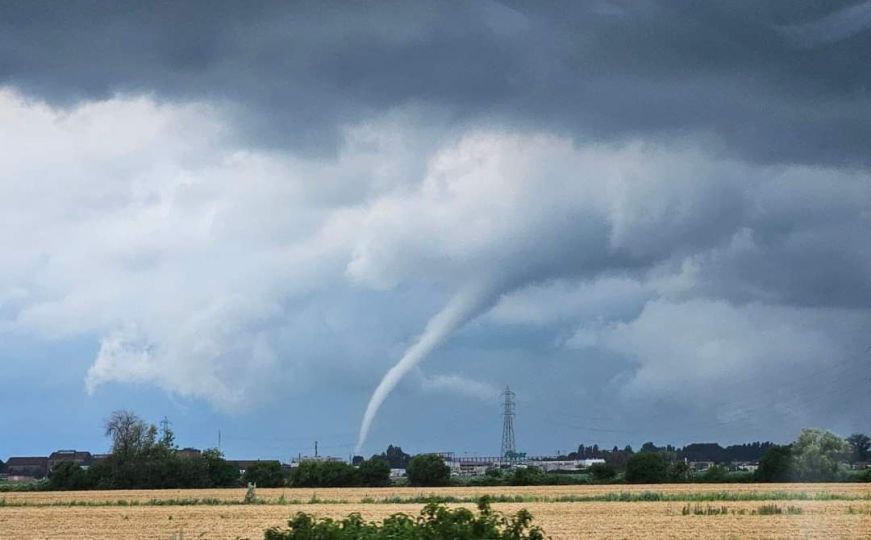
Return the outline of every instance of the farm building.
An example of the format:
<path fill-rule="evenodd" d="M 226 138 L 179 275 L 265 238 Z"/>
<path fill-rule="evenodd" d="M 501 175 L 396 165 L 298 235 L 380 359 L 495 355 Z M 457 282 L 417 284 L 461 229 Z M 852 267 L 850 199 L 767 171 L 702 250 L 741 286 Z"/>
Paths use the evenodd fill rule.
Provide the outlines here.
<path fill-rule="evenodd" d="M 66 450 L 57 450 L 48 456 L 48 471 L 50 471 L 57 465 L 64 462 L 72 462 L 84 468 L 86 468 L 92 464 L 93 458 L 92 454 L 86 451 Z"/>
<path fill-rule="evenodd" d="M 11 478 L 15 477 L 20 479 L 29 478 L 40 479 L 47 476 L 49 469 L 49 457 L 10 457 L 6 463 L 4 472 Z"/>

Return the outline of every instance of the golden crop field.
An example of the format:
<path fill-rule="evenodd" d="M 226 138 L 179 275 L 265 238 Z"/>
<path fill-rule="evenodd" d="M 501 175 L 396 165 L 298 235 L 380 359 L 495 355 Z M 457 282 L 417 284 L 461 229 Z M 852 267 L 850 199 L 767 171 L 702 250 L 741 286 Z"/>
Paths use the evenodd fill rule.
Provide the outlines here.
<path fill-rule="evenodd" d="M 83 538 L 104 540 L 126 538 L 140 540 L 261 538 L 264 529 L 285 524 L 288 517 L 299 510 L 320 516 L 341 517 L 355 511 L 370 519 L 380 519 L 396 512 L 416 514 L 423 505 L 418 502 L 382 503 L 383 499 L 396 497 L 407 500 L 429 494 L 444 497 L 468 498 L 483 495 L 528 497 L 530 502 L 494 503 L 493 508 L 510 514 L 524 507 L 532 512 L 536 521 L 553 539 L 607 538 L 871 538 L 871 486 L 859 484 L 712 485 L 686 484 L 643 486 L 596 486 L 449 488 L 258 489 L 258 496 L 265 504 L 241 505 L 245 489 L 14 493 L 0 494 L 6 504 L 0 507 L 0 538 L 45 539 Z M 784 500 L 613 502 L 554 502 L 562 496 L 586 497 L 623 492 L 642 493 L 647 491 L 689 498 L 705 493 L 784 493 Z M 765 504 L 776 504 L 784 510 L 784 514 L 760 515 L 755 512 Z M 809 496 L 809 500 L 791 500 L 788 494 Z M 836 500 L 817 500 L 817 495 L 833 496 Z M 211 503 L 181 505 L 194 499 Z M 697 515 L 693 512 L 713 512 L 717 515 Z M 176 502 L 164 505 L 153 501 Z"/>

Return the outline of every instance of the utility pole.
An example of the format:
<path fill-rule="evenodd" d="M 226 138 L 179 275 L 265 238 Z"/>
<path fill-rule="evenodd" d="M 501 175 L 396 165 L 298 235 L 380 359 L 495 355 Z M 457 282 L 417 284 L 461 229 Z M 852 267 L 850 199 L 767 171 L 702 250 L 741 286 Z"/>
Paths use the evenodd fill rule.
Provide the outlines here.
<path fill-rule="evenodd" d="M 315 441 L 314 450 L 314 457 L 317 458 L 318 456 L 318 441 Z"/>
<path fill-rule="evenodd" d="M 515 395 L 507 385 L 503 395 L 503 427 L 501 449 L 501 459 L 515 460 L 516 455 L 514 427 L 515 405 L 514 399 Z"/>

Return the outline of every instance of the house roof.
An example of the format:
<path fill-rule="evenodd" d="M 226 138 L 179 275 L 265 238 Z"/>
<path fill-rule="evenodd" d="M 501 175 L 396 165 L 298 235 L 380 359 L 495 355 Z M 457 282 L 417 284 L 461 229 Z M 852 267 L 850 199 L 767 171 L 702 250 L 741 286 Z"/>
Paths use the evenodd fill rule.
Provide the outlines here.
<path fill-rule="evenodd" d="M 52 453 L 49 457 L 50 460 L 81 460 L 85 461 L 90 460 L 92 456 L 90 452 L 86 451 L 66 450 L 59 450 Z"/>
<path fill-rule="evenodd" d="M 4 466 L 9 467 L 43 467 L 47 466 L 48 460 L 50 458 L 44 457 L 35 457 L 30 456 L 26 457 L 10 457 Z"/>

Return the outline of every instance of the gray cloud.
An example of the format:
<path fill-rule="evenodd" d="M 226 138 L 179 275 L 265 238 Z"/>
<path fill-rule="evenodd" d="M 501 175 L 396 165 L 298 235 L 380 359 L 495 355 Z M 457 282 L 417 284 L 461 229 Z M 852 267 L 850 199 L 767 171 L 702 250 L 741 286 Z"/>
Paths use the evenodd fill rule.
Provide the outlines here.
<path fill-rule="evenodd" d="M 169 99 L 209 99 L 235 108 L 246 137 L 256 137 L 261 144 L 293 147 L 301 151 L 333 152 L 342 125 L 359 122 L 400 106 L 428 108 L 459 125 L 479 122 L 560 130 L 581 139 L 618 140 L 645 134 L 682 135 L 689 133 L 721 140 L 730 150 L 756 161 L 867 162 L 871 117 L 867 91 L 871 78 L 863 60 L 871 50 L 871 36 L 860 27 L 852 28 L 850 37 L 814 49 L 798 48 L 777 29 L 784 27 L 811 28 L 862 8 L 847 2 L 820 3 L 807 1 L 705 3 L 644 1 L 546 4 L 478 2 L 463 4 L 356 3 L 339 7 L 320 3 L 280 3 L 192 2 L 149 5 L 123 2 L 9 2 L 0 7 L 0 81 L 58 103 L 105 98 L 119 92 L 154 93 Z"/>
<path fill-rule="evenodd" d="M 862 360 L 871 308 L 871 189 L 868 164 L 871 117 L 863 59 L 871 44 L 862 24 L 802 46 L 782 29 L 822 32 L 866 4 L 797 2 L 614 2 L 542 4 L 521 3 L 417 4 L 242 4 L 4 3 L 0 8 L 0 141 L 0 216 L 0 333 L 28 333 L 40 338 L 89 335 L 99 345 L 86 380 L 92 393 L 109 384 L 145 383 L 240 411 L 274 393 L 286 397 L 310 388 L 339 393 L 361 407 L 381 374 L 410 348 L 431 317 L 470 286 L 486 291 L 450 320 L 438 340 L 423 347 L 434 356 L 395 388 L 403 399 L 436 399 L 442 394 L 478 401 L 513 378 L 527 387 L 530 414 L 554 414 L 535 395 L 593 410 L 620 395 L 612 410 L 596 412 L 617 430 L 667 429 L 672 411 L 701 423 L 712 414 L 736 436 L 830 422 L 846 429 L 869 429 L 853 410 L 868 410 L 859 386 L 870 369 Z M 381 414 L 401 421 L 404 410 L 387 400 Z M 397 440 L 375 421 L 374 444 Z M 780 376 L 783 391 L 767 391 L 769 381 Z"/>

